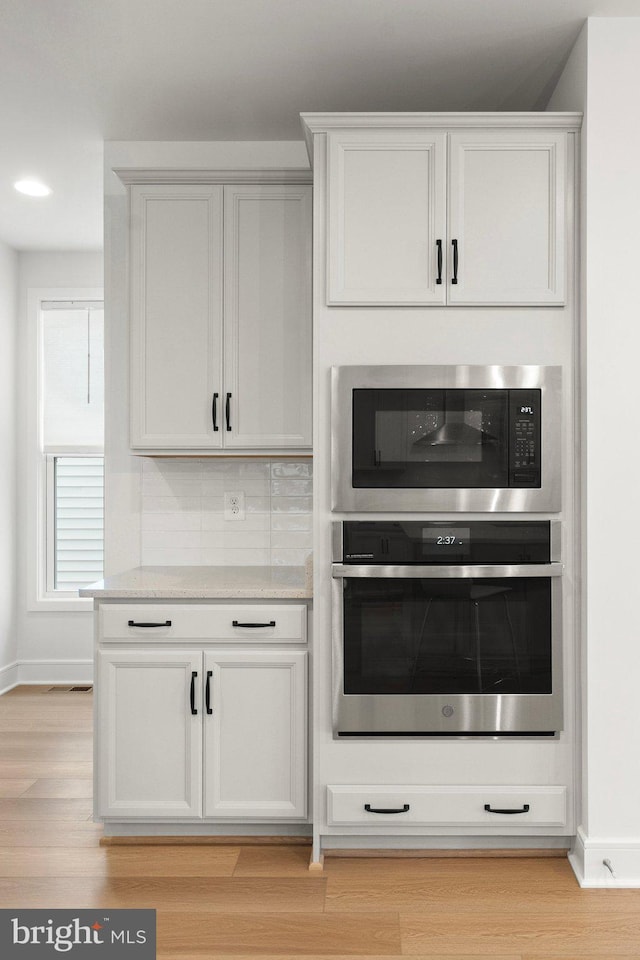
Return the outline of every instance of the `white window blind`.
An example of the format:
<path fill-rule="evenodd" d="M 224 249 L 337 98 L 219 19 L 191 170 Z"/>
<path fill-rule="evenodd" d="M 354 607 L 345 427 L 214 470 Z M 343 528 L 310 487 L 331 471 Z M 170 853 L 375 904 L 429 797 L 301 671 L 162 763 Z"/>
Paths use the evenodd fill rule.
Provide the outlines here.
<path fill-rule="evenodd" d="M 53 516 L 54 522 L 52 560 L 53 564 L 52 577 L 55 590 L 71 591 L 100 579 L 103 573 L 103 457 L 67 457 L 57 456 L 50 458 L 53 462 Z"/>
<path fill-rule="evenodd" d="M 103 577 L 103 505 L 104 463 L 101 455 L 104 439 L 104 314 L 102 301 L 41 301 L 41 394 L 42 400 L 41 449 L 46 461 L 47 514 L 46 535 L 46 591 L 73 595 L 83 586 Z"/>

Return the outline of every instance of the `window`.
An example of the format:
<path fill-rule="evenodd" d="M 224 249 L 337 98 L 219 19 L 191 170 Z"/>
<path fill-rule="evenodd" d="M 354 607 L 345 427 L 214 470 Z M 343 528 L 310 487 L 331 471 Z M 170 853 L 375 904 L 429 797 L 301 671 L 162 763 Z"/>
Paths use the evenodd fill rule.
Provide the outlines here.
<path fill-rule="evenodd" d="M 104 320 L 103 300 L 95 298 L 43 296 L 41 291 L 33 306 L 37 319 L 37 450 L 38 504 L 35 542 L 36 548 L 37 584 L 35 609 L 74 609 L 91 603 L 78 598 L 78 588 L 103 577 Z"/>

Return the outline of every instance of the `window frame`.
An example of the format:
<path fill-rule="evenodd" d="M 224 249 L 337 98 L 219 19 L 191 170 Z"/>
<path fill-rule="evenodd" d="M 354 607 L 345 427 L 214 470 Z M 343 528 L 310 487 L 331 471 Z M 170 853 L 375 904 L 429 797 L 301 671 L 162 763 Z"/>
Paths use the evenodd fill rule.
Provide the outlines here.
<path fill-rule="evenodd" d="M 104 448 L 67 446 L 44 451 L 42 439 L 43 409 L 42 381 L 43 371 L 43 330 L 41 305 L 43 301 L 104 301 L 104 289 L 79 287 L 30 288 L 27 293 L 28 340 L 27 399 L 27 518 L 27 610 L 34 612 L 38 611 L 77 612 L 93 609 L 93 599 L 77 597 L 77 591 L 50 590 L 53 553 L 52 537 L 54 526 L 53 497 L 53 461 L 56 456 L 104 456 Z"/>

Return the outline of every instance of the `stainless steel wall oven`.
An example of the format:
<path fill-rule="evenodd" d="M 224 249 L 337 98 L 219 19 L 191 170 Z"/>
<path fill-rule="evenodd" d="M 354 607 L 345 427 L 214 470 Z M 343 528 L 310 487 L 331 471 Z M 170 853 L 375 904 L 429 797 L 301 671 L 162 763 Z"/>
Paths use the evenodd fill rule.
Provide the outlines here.
<path fill-rule="evenodd" d="M 345 366 L 332 369 L 332 506 L 334 510 L 374 512 L 477 511 L 556 511 L 560 510 L 561 367 L 534 366 Z"/>
<path fill-rule="evenodd" d="M 553 736 L 562 729 L 562 637 L 560 521 L 455 521 L 346 521 L 333 523 L 333 708 L 334 736 Z"/>

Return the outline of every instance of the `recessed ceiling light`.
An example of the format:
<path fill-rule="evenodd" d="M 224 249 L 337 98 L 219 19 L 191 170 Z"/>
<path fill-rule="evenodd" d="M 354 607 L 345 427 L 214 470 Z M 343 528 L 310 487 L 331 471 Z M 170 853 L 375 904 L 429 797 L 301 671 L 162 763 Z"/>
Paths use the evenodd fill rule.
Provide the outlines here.
<path fill-rule="evenodd" d="M 40 181 L 33 179 L 25 179 L 15 182 L 13 185 L 16 190 L 29 196 L 36 197 L 44 197 L 50 195 L 52 191 L 48 186 Z"/>

